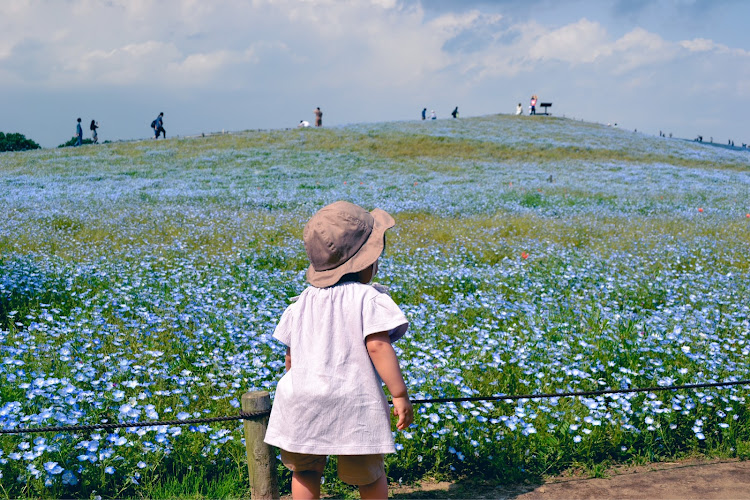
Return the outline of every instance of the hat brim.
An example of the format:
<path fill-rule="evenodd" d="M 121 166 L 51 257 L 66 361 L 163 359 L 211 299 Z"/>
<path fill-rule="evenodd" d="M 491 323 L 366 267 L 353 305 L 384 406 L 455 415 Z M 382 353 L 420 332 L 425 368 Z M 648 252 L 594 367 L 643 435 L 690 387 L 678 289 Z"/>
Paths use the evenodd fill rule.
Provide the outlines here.
<path fill-rule="evenodd" d="M 380 209 L 376 208 L 370 212 L 374 220 L 373 228 L 368 239 L 351 258 L 336 268 L 323 271 L 316 271 L 311 264 L 307 270 L 307 279 L 310 284 L 319 288 L 325 288 L 336 284 L 344 275 L 361 271 L 373 264 L 380 256 L 384 249 L 384 235 L 387 230 L 395 225 L 395 221 L 391 215 Z"/>

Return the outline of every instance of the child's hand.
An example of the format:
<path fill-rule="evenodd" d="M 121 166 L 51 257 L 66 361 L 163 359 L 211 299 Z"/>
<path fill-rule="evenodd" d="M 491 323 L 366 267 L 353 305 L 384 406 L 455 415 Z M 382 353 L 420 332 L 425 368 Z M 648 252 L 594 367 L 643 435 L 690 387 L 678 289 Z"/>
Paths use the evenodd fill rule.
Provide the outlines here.
<path fill-rule="evenodd" d="M 408 397 L 396 397 L 392 398 L 394 408 L 393 412 L 395 416 L 398 416 L 398 421 L 396 425 L 397 429 L 403 431 L 409 427 L 413 421 L 413 411 L 411 402 Z"/>

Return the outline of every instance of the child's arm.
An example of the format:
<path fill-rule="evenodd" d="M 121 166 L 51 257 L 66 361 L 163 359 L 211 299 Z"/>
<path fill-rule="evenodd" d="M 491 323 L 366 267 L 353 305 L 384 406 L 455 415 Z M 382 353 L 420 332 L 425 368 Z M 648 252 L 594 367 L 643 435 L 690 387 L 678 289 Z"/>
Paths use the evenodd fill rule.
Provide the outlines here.
<path fill-rule="evenodd" d="M 381 378 L 391 392 L 394 408 L 394 415 L 398 416 L 397 428 L 404 431 L 413 421 L 413 410 L 408 395 L 407 389 L 401 373 L 397 357 L 391 344 L 388 332 L 380 332 L 366 336 L 366 346 L 373 364 Z"/>
<path fill-rule="evenodd" d="M 285 360 L 285 366 L 286 372 L 290 370 L 292 365 L 292 361 L 290 347 L 286 347 Z"/>

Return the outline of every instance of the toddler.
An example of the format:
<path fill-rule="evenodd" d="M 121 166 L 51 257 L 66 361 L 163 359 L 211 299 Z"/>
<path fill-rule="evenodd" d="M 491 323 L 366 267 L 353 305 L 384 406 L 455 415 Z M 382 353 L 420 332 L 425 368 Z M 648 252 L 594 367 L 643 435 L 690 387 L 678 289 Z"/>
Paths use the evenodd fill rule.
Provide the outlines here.
<path fill-rule="evenodd" d="M 343 482 L 358 486 L 362 498 L 387 498 L 388 493 L 383 454 L 395 452 L 388 404 L 380 381 L 385 383 L 391 393 L 398 430 L 405 430 L 413 421 L 413 411 L 392 342 L 404 335 L 408 326 L 405 316 L 392 299 L 378 288 L 369 284 L 377 271 L 378 259 L 385 247 L 385 231 L 395 224 L 394 218 L 380 208 L 369 212 L 351 203 L 340 201 L 320 209 L 305 225 L 303 236 L 306 252 L 311 263 L 307 271 L 309 286 L 284 312 L 273 336 L 286 345 L 286 373 L 278 383 L 265 439 L 266 443 L 280 448 L 282 463 L 292 471 L 292 495 L 294 499 L 319 498 L 321 477 L 329 454 L 338 456 L 338 475 Z"/>

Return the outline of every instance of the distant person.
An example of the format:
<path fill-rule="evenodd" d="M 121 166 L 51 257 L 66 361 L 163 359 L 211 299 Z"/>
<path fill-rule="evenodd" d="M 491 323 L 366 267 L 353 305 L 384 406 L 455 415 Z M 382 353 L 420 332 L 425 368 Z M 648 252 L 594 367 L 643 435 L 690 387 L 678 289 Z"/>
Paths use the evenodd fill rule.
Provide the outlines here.
<path fill-rule="evenodd" d="M 154 139 L 158 139 L 161 134 L 165 140 L 166 138 L 166 132 L 163 125 L 163 119 L 164 113 L 160 112 L 156 119 L 152 122 L 152 126 L 154 129 Z"/>
<path fill-rule="evenodd" d="M 421 113 L 422 120 L 425 120 L 426 118 L 426 116 L 427 108 L 423 108 L 423 109 Z"/>
<path fill-rule="evenodd" d="M 518 103 L 516 110 L 516 115 L 522 115 L 523 113 L 522 103 Z"/>
<path fill-rule="evenodd" d="M 77 118 L 76 133 L 76 138 L 75 147 L 83 145 L 82 144 L 82 138 L 83 132 L 82 134 L 81 117 Z"/>
<path fill-rule="evenodd" d="M 458 108 L 457 105 L 451 113 L 451 115 L 455 120 L 458 116 Z"/>
<path fill-rule="evenodd" d="M 536 113 L 536 109 L 535 109 L 537 101 L 537 94 L 536 96 L 535 94 L 531 96 L 530 103 L 530 115 L 535 115 Z"/>
<path fill-rule="evenodd" d="M 90 124 L 90 129 L 92 133 L 92 140 L 94 144 L 98 144 L 98 139 L 97 128 L 99 127 L 97 122 L 96 121 L 92 119 L 91 123 Z"/>
<path fill-rule="evenodd" d="M 306 128 L 310 126 L 310 124 L 309 122 L 301 119 L 297 127 L 300 128 Z"/>
<path fill-rule="evenodd" d="M 432 110 L 431 113 L 431 119 L 434 120 L 436 119 L 436 114 L 434 110 Z"/>
<path fill-rule="evenodd" d="M 323 114 L 319 106 L 314 110 L 315 118 L 315 126 L 318 127 L 322 127 L 322 118 Z"/>

